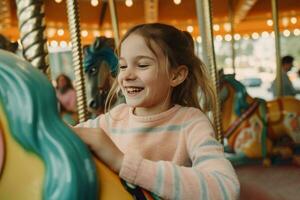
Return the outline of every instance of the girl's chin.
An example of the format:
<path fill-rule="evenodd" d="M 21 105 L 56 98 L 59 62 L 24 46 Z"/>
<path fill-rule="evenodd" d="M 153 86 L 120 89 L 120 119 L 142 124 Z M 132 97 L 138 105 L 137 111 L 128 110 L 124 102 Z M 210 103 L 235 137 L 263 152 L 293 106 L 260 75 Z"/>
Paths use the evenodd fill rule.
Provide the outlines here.
<path fill-rule="evenodd" d="M 143 105 L 139 103 L 128 101 L 126 101 L 127 105 L 128 105 L 133 108 L 142 107 L 143 107 Z"/>
<path fill-rule="evenodd" d="M 138 101 L 134 101 L 131 99 L 132 100 L 126 99 L 126 104 L 131 107 L 134 108 L 148 108 L 149 106 L 149 105 L 145 103 L 147 102 Z"/>

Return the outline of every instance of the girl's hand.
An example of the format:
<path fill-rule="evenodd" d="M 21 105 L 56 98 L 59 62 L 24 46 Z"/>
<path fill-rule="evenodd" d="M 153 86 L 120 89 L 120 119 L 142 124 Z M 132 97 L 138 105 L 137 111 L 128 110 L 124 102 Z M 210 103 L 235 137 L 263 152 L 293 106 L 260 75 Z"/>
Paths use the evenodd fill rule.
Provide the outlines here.
<path fill-rule="evenodd" d="M 72 128 L 75 133 L 82 139 L 84 143 L 86 143 L 97 156 L 100 159 L 114 171 L 117 173 L 120 171 L 124 155 L 123 154 L 119 149 L 107 135 L 101 128 Z"/>

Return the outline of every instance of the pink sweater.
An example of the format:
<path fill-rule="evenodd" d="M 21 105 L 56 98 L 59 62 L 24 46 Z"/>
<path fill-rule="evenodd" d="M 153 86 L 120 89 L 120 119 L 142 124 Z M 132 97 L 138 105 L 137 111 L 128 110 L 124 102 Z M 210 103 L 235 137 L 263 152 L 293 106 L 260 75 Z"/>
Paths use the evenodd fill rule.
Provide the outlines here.
<path fill-rule="evenodd" d="M 229 161 L 225 159 L 222 145 L 217 142 L 214 137 L 214 132 L 207 117 L 198 109 L 176 105 L 167 111 L 153 116 L 142 117 L 134 115 L 131 108 L 125 104 L 121 104 L 113 109 L 108 113 L 93 120 L 89 120 L 79 126 L 86 127 L 101 127 L 115 143 L 125 155 L 121 170 L 119 176 L 128 182 L 137 185 L 148 190 L 165 199 L 182 199 L 186 200 L 197 199 L 201 199 L 205 200 L 212 199 L 218 200 L 223 199 L 229 200 L 238 199 L 239 191 L 239 183 L 237 177 L 233 168 Z"/>

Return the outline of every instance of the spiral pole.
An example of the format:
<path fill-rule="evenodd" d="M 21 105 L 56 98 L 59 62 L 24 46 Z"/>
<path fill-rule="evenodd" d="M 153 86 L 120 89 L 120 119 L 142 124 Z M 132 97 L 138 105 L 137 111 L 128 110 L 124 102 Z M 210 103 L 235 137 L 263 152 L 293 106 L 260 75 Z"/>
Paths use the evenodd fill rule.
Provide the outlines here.
<path fill-rule="evenodd" d="M 76 0 L 68 0 L 66 1 L 67 5 L 67 9 L 68 19 L 69 29 L 71 37 L 72 49 L 72 56 L 73 66 L 75 74 L 75 86 L 77 97 L 77 103 L 79 122 L 83 122 L 87 120 L 87 106 L 86 99 L 85 84 L 83 71 L 82 54 L 81 42 L 80 33 L 80 25 L 79 12 L 78 1 Z"/>
<path fill-rule="evenodd" d="M 20 39 L 22 45 L 24 58 L 28 61 L 34 66 L 39 69 L 44 73 L 50 78 L 50 74 L 48 56 L 48 52 L 46 42 L 47 40 L 44 34 L 45 29 L 44 12 L 44 5 L 42 0 L 16 0 L 18 20 L 19 21 Z"/>

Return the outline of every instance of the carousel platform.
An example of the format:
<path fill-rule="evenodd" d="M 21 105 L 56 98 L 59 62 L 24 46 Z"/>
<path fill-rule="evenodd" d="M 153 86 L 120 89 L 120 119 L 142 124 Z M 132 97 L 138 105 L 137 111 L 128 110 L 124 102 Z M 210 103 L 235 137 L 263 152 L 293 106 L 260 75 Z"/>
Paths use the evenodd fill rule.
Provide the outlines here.
<path fill-rule="evenodd" d="M 300 167 L 292 164 L 288 165 L 283 165 L 266 167 L 256 164 L 254 165 L 241 166 L 235 167 L 241 184 L 241 191 L 240 200 L 295 200 L 300 199 Z"/>

